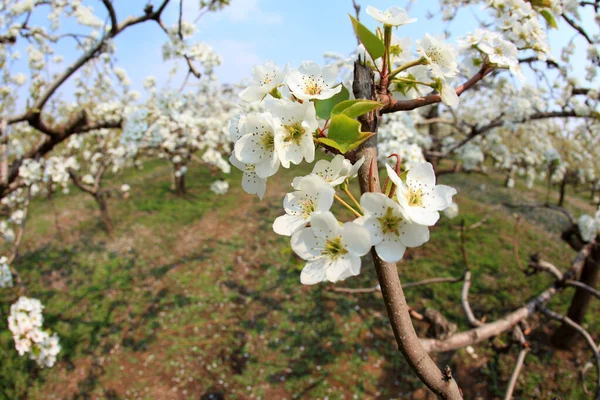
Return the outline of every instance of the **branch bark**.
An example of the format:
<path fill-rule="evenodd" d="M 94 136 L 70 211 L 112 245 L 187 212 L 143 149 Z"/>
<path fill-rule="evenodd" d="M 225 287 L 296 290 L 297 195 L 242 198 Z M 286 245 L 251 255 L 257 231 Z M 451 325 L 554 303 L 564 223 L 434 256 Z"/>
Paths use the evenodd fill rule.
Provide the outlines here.
<path fill-rule="evenodd" d="M 448 372 L 443 373 L 429 356 L 423 347 L 414 329 L 397 270 L 395 264 L 381 261 L 373 247 L 371 252 L 391 326 L 397 343 L 400 350 L 413 370 L 418 376 L 435 394 L 444 399 L 462 399 L 462 394 L 456 382 Z M 378 173 L 372 173 L 372 163 L 377 161 L 377 135 L 374 135 L 359 147 L 355 153 L 355 159 L 365 156 L 365 161 L 359 171 L 358 176 L 362 193 L 369 191 L 381 192 Z M 372 73 L 368 67 L 358 61 L 354 63 L 354 75 L 353 90 L 356 98 L 375 99 L 375 87 Z M 362 131 L 377 132 L 378 118 L 377 112 L 372 112 L 358 119 L 362 125 Z"/>

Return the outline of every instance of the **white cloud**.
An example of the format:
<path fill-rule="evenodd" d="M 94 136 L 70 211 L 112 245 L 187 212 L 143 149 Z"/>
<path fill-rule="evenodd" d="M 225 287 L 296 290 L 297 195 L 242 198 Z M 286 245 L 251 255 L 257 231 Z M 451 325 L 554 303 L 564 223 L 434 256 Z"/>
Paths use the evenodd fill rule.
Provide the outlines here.
<path fill-rule="evenodd" d="M 280 14 L 275 12 L 262 10 L 260 6 L 260 0 L 232 0 L 229 6 L 224 8 L 220 15 L 233 22 L 245 22 L 250 21 L 272 25 L 278 25 L 283 23 L 283 18 Z"/>

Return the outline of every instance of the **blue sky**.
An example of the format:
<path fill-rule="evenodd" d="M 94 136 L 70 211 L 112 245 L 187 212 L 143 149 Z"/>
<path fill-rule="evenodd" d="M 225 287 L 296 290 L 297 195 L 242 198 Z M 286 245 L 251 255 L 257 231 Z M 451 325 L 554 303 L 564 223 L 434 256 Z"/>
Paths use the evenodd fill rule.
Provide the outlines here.
<path fill-rule="evenodd" d="M 270 59 L 283 66 L 288 63 L 296 67 L 303 60 L 322 62 L 324 52 L 350 53 L 356 45 L 348 15 L 354 12 L 351 0 L 232 0 L 230 6 L 219 12 L 205 14 L 197 23 L 198 33 L 195 39 L 211 44 L 223 58 L 223 65 L 216 70 L 222 82 L 234 83 L 249 75 L 253 65 Z M 125 32 L 116 39 L 117 65 L 126 69 L 133 83 L 133 88 L 140 90 L 145 77 L 149 75 L 157 76 L 160 83 L 165 83 L 172 64 L 162 62 L 161 47 L 167 37 L 155 23 L 146 23 Z M 451 36 L 451 40 L 477 28 L 476 14 L 481 14 L 478 7 L 464 10 L 449 24 L 442 22 L 438 16 L 428 20 L 426 15 L 437 7 L 438 0 L 395 1 L 391 0 L 358 0 L 362 6 L 361 21 L 371 28 L 376 26 L 375 21 L 365 13 L 366 5 L 372 5 L 381 9 L 396 5 L 408 8 L 410 16 L 418 18 L 417 22 L 400 28 L 395 33 L 399 36 L 410 36 L 415 40 L 420 38 L 426 33 L 441 34 L 446 30 Z M 140 15 L 148 0 L 113 0 L 119 20 L 131 15 Z M 79 56 L 72 41 L 63 41 L 56 51 L 66 57 L 63 67 Z M 557 49 L 572 37 L 572 30 L 551 31 L 551 43 Z M 172 0 L 165 12 L 164 19 L 169 26 L 177 23 L 179 0 Z M 189 20 L 195 20 L 198 14 L 198 0 L 184 0 L 184 16 Z M 107 14 L 100 0 L 84 0 L 83 4 L 93 6 L 98 15 L 105 18 Z M 178 88 L 187 69 L 182 62 L 181 74 L 172 83 Z M 585 53 L 583 49 L 574 56 L 582 61 L 580 71 L 583 71 Z M 73 21 L 65 20 L 63 26 L 66 31 L 76 26 Z M 591 17 L 586 17 L 585 26 L 595 26 Z M 68 96 L 72 86 L 68 84 L 63 88 L 63 93 Z M 44 14 L 35 17 L 43 24 L 47 24 Z M 23 70 L 26 65 L 24 60 L 20 66 Z"/>

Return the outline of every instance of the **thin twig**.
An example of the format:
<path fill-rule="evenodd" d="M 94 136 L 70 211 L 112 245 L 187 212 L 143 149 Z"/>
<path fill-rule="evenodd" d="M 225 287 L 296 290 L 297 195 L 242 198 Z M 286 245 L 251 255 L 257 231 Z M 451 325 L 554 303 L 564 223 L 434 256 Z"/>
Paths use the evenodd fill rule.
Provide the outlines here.
<path fill-rule="evenodd" d="M 461 293 L 461 304 L 466 316 L 469 323 L 472 327 L 477 327 L 482 325 L 482 322 L 477 319 L 474 314 L 470 306 L 468 299 L 468 295 L 471 284 L 471 274 L 466 247 L 466 240 L 465 235 L 466 229 L 465 224 L 463 219 L 461 226 L 461 251 L 466 270 L 463 279 L 463 285 Z"/>
<path fill-rule="evenodd" d="M 518 230 L 518 228 L 520 220 L 520 216 L 516 214 L 515 219 L 515 221 L 513 233 L 513 253 L 520 270 L 525 272 L 525 269 L 520 257 L 519 252 Z"/>
<path fill-rule="evenodd" d="M 464 279 L 461 277 L 438 277 L 434 278 L 425 279 L 420 281 L 410 282 L 403 284 L 403 288 L 406 289 L 429 285 L 433 284 L 444 283 L 456 283 L 461 281 Z M 335 292 L 356 294 L 357 293 L 368 293 L 381 292 L 381 288 L 380 285 L 375 285 L 377 286 L 366 288 L 349 288 L 332 286 L 331 290 Z"/>
<path fill-rule="evenodd" d="M 522 346 L 517 358 L 517 360 L 506 391 L 505 395 L 504 400 L 508 400 L 512 399 L 512 395 L 514 390 L 524 362 L 526 356 L 529 351 L 529 347 Z"/>
<path fill-rule="evenodd" d="M 574 280 L 564 280 L 564 284 L 568 286 L 571 286 L 583 289 L 587 291 L 596 297 L 600 299 L 600 291 L 582 282 Z"/>
<path fill-rule="evenodd" d="M 597 387 L 595 397 L 596 400 L 600 400 L 600 354 L 597 346 L 595 342 L 591 336 L 583 327 L 576 323 L 568 317 L 559 314 L 550 310 L 547 307 L 539 305 L 538 308 L 543 314 L 550 318 L 560 321 L 564 324 L 568 325 L 582 335 L 586 341 L 589 347 L 593 353 L 596 363 L 597 379 Z"/>

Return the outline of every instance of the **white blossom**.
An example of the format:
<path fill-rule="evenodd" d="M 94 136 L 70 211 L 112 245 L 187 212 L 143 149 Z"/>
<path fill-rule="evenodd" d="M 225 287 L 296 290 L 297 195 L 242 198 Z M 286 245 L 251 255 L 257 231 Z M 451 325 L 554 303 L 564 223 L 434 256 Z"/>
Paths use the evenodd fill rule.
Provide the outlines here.
<path fill-rule="evenodd" d="M 289 193 L 284 197 L 283 206 L 286 214 L 277 218 L 274 222 L 273 227 L 274 231 L 281 235 L 289 236 L 311 222 L 312 215 L 316 212 L 324 212 L 329 210 L 333 203 L 335 191 L 322 177 L 312 174 L 294 181 L 294 187 L 296 191 Z"/>
<path fill-rule="evenodd" d="M 301 273 L 300 280 L 302 284 L 310 285 L 325 281 L 336 282 L 359 274 L 361 266 L 361 257 L 367 253 L 371 247 L 369 231 L 359 225 L 352 222 L 345 223 L 341 226 L 330 211 L 314 213 L 310 227 L 301 229 L 292 235 L 291 242 L 292 249 L 296 254 L 307 262 Z"/>
<path fill-rule="evenodd" d="M 366 9 L 367 14 L 385 25 L 394 26 L 400 26 L 415 22 L 418 20 L 415 18 L 409 18 L 406 11 L 400 7 L 394 6 L 382 11 L 372 6 L 368 6 Z"/>
<path fill-rule="evenodd" d="M 318 99 L 327 99 L 340 92 L 343 87 L 337 83 L 337 78 L 339 71 L 338 67 L 333 63 L 322 68 L 316 63 L 309 61 L 304 61 L 298 69 L 291 69 L 288 73 L 286 79 L 287 84 L 292 94 L 299 99 L 303 100 Z"/>

